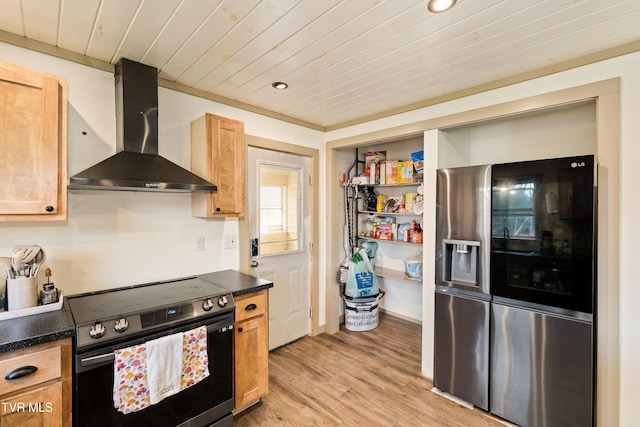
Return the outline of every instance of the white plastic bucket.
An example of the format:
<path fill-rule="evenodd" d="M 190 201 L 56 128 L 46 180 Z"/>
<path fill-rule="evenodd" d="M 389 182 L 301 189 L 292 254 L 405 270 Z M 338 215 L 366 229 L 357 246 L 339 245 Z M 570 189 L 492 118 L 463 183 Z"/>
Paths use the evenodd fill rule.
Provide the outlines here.
<path fill-rule="evenodd" d="M 361 298 L 356 298 L 352 299 L 344 297 L 345 305 L 345 329 L 353 331 L 365 331 L 375 329 L 379 323 L 379 307 L 378 302 L 384 295 L 383 291 L 375 297 Z"/>

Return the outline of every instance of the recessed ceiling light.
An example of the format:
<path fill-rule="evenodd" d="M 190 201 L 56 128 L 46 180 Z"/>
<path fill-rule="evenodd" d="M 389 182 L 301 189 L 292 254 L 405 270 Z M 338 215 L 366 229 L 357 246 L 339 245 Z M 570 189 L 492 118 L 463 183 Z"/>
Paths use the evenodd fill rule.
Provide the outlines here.
<path fill-rule="evenodd" d="M 274 82 L 273 84 L 272 82 L 272 87 L 273 87 L 280 90 L 288 88 L 288 84 L 283 82 Z"/>
<path fill-rule="evenodd" d="M 455 5 L 456 1 L 457 0 L 430 0 L 428 4 L 428 9 L 433 13 L 438 13 L 443 12 L 449 9 Z"/>

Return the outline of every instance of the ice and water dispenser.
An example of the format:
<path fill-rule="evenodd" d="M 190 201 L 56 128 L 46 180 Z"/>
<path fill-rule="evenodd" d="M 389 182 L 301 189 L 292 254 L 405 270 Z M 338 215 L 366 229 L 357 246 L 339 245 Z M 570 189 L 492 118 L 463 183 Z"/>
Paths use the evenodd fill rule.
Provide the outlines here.
<path fill-rule="evenodd" d="M 464 285 L 479 288 L 478 264 L 479 260 L 480 245 L 480 241 L 456 240 L 442 239 L 443 263 L 442 273 L 444 282 L 449 282 L 460 285 Z"/>

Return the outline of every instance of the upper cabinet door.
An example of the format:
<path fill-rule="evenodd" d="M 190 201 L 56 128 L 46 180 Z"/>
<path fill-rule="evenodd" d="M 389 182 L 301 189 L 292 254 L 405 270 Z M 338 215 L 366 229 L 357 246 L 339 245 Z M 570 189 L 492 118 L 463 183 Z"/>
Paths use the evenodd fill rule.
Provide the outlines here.
<path fill-rule="evenodd" d="M 191 130 L 192 148 L 192 171 L 217 186 L 217 192 L 203 193 L 193 193 L 192 198 L 192 211 L 194 216 L 201 217 L 244 217 L 245 191 L 245 168 L 244 123 L 239 121 L 210 114 L 207 114 L 192 122 Z"/>
<path fill-rule="evenodd" d="M 66 79 L 8 64 L 0 63 L 0 154 L 0 221 L 17 221 L 62 220 L 66 218 L 66 156 L 67 88 Z"/>

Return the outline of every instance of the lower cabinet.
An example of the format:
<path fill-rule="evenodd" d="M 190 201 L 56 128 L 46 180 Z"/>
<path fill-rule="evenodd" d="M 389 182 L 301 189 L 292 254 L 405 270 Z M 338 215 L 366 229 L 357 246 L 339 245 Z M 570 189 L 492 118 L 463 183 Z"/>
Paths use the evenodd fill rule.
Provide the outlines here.
<path fill-rule="evenodd" d="M 236 308 L 234 330 L 234 352 L 235 356 L 234 371 L 234 411 L 238 412 L 258 401 L 262 397 L 268 393 L 268 298 L 267 289 L 254 293 L 235 297 Z"/>
<path fill-rule="evenodd" d="M 0 426 L 9 427 L 48 426 L 46 427 L 71 426 L 71 339 L 67 338 L 62 340 L 30 347 L 6 353 L 0 354 Z"/>
<path fill-rule="evenodd" d="M 63 423 L 62 404 L 62 383 L 54 383 L 53 385 L 40 387 L 31 391 L 8 398 L 3 398 L 0 420 L 0 424 L 4 427 L 47 426 L 59 426 L 66 425 Z"/>

